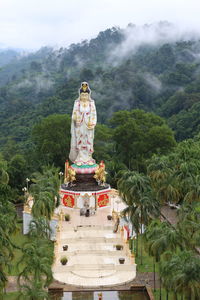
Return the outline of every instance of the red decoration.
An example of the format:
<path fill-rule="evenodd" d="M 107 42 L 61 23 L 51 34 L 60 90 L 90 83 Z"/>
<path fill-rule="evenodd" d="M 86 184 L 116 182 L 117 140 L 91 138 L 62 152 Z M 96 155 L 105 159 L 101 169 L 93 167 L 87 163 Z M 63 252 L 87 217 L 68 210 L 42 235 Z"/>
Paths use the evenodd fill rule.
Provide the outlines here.
<path fill-rule="evenodd" d="M 124 225 L 124 229 L 126 230 L 126 235 L 127 241 L 130 237 L 130 231 L 128 226 L 126 225 Z"/>
<path fill-rule="evenodd" d="M 109 198 L 108 194 L 101 194 L 98 198 L 98 206 L 101 207 L 107 206 L 109 203 Z"/>
<path fill-rule="evenodd" d="M 75 200 L 73 196 L 71 195 L 65 194 L 63 197 L 63 202 L 64 206 L 72 208 L 74 207 Z"/>

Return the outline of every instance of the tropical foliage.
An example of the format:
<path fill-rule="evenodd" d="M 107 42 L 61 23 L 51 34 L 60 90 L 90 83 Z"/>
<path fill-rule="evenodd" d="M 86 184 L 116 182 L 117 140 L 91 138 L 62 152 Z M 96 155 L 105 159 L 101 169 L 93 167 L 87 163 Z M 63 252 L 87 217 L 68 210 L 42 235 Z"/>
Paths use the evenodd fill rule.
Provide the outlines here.
<path fill-rule="evenodd" d="M 47 166 L 42 168 L 42 172 L 38 172 L 34 173 L 31 180 L 33 182 L 30 188 L 31 197 L 33 197 L 33 205 L 32 210 L 33 220 L 31 221 L 28 235 L 29 239 L 27 243 L 25 243 L 22 249 L 23 254 L 18 264 L 24 266 L 23 270 L 19 273 L 18 281 L 21 291 L 21 296 L 31 300 L 38 299 L 47 299 L 48 295 L 46 289 L 53 279 L 51 267 L 53 262 L 54 255 L 53 248 L 53 242 L 50 241 L 51 235 L 50 221 L 56 207 L 59 203 L 59 185 L 60 185 L 58 173 L 59 169 Z"/>
<path fill-rule="evenodd" d="M 57 205 L 59 205 L 59 188 L 60 184 L 59 177 L 59 173 L 58 175 L 59 170 L 58 168 L 46 166 L 42 168 L 42 173 L 38 172 L 34 173 L 32 179 L 33 183 L 30 188 L 30 192 L 34 200 L 33 206 L 32 209 L 33 218 L 44 217 L 48 220 L 50 220 L 52 216 Z"/>
<path fill-rule="evenodd" d="M 53 114 L 71 114 L 73 102 L 78 96 L 78 90 L 80 86 L 80 81 L 85 80 L 89 81 L 97 107 L 99 123 L 105 124 L 112 116 L 113 112 L 124 110 L 142 109 L 156 113 L 167 119 L 168 123 L 175 132 L 177 140 L 194 137 L 199 131 L 200 112 L 199 63 L 200 42 L 195 40 L 189 41 L 181 40 L 172 42 L 152 43 L 146 43 L 128 48 L 123 55 L 122 49 L 126 49 L 126 38 L 129 33 L 138 29 L 130 24 L 127 29 L 111 28 L 99 33 L 97 37 L 66 48 L 55 49 L 44 47 L 35 52 L 25 56 L 17 55 L 13 57 L 8 49 L 7 58 L 5 52 L 0 52 L 0 61 L 9 62 L 1 67 L 0 74 L 0 98 L 1 108 L 0 121 L 1 125 L 0 134 L 0 144 L 4 149 L 5 154 L 9 156 L 8 149 L 13 155 L 15 146 L 20 153 L 28 153 L 32 150 L 31 133 L 31 128 L 40 122 L 44 118 Z M 167 32 L 172 29 L 169 24 L 162 23 L 157 26 Z M 151 30 L 151 26 L 144 27 L 144 32 Z M 9 146 L 13 144 L 14 148 Z"/>
<path fill-rule="evenodd" d="M 184 296 L 188 299 L 198 299 L 200 289 L 199 272 L 200 256 L 199 258 L 200 234 L 199 176 L 200 171 L 199 158 L 200 149 L 199 138 L 195 140 L 188 140 L 178 144 L 176 148 L 167 155 L 159 156 L 155 155 L 150 159 L 146 161 L 147 166 L 147 170 L 146 174 L 142 174 L 135 171 L 123 171 L 118 182 L 118 189 L 128 207 L 124 210 L 124 215 L 130 220 L 137 235 L 141 234 L 145 243 L 149 253 L 159 265 L 161 279 L 160 280 L 168 293 L 172 292 L 175 298 L 179 295 Z M 163 214 L 161 209 L 163 205 L 172 205 L 173 203 L 179 208 L 177 214 L 177 220 L 176 224 L 172 224 Z M 141 230 L 142 226 L 146 227 L 144 235 Z M 140 253 L 141 262 L 142 264 L 142 253 Z"/>
<path fill-rule="evenodd" d="M 14 255 L 13 252 L 15 246 L 12 242 L 10 237 L 12 233 L 14 233 L 16 229 L 16 212 L 12 203 L 10 202 L 11 198 L 11 190 L 8 185 L 9 175 L 8 177 L 6 162 L 2 160 L 0 162 L 0 250 L 1 248 L 0 255 L 0 295 L 7 283 L 7 275 L 5 270 L 11 267 L 12 260 Z"/>
<path fill-rule="evenodd" d="M 34 300 L 39 299 L 47 299 L 48 295 L 46 289 L 53 279 L 52 275 L 51 266 L 53 262 L 53 246 L 51 241 L 38 230 L 39 228 L 43 230 L 45 229 L 44 226 L 38 226 L 38 222 L 33 224 L 36 226 L 31 226 L 29 234 L 30 238 L 28 242 L 24 245 L 22 249 L 23 255 L 17 265 L 24 265 L 23 269 L 20 273 L 18 278 L 18 282 L 21 290 L 21 295 L 26 297 L 26 299 Z"/>
<path fill-rule="evenodd" d="M 34 198 L 33 213 L 34 218 L 30 226 L 29 241 L 22 246 L 23 254 L 20 261 L 24 265 L 19 277 L 22 295 L 27 299 L 43 299 L 47 297 L 45 289 L 52 280 L 51 268 L 53 248 L 50 240 L 50 228 L 49 223 L 55 208 L 59 203 L 59 168 L 63 168 L 69 152 L 70 138 L 70 117 L 74 100 L 78 97 L 78 90 L 82 80 L 88 80 L 96 103 L 99 123 L 96 127 L 94 156 L 97 161 L 105 159 L 107 171 L 107 180 L 113 187 L 118 188 L 127 206 L 123 213 L 125 218 L 131 221 L 133 229 L 145 244 L 149 253 L 159 265 L 161 281 L 166 290 L 193 300 L 199 299 L 200 266 L 198 249 L 200 245 L 200 190 L 199 186 L 200 174 L 200 86 L 199 65 L 200 41 L 180 41 L 152 44 L 142 44 L 132 48 L 124 55 L 122 51 L 128 32 L 119 28 L 112 28 L 100 33 L 96 38 L 56 50 L 45 47 L 34 53 L 21 57 L 12 52 L 0 54 L 0 102 L 1 106 L 0 121 L 0 142 L 2 154 L 0 160 L 0 286 L 1 292 L 6 285 L 7 277 L 5 270 L 11 264 L 14 246 L 9 237 L 15 230 L 16 216 L 12 202 L 24 201 L 22 190 L 27 176 L 31 178 L 31 185 L 29 191 Z M 161 206 L 174 204 L 178 209 L 177 224 L 171 224 L 162 213 Z M 136 249 L 142 264 L 142 249 Z M 133 30 L 134 26 L 129 24 L 127 31 Z M 161 22 L 160 28 L 167 25 Z"/>

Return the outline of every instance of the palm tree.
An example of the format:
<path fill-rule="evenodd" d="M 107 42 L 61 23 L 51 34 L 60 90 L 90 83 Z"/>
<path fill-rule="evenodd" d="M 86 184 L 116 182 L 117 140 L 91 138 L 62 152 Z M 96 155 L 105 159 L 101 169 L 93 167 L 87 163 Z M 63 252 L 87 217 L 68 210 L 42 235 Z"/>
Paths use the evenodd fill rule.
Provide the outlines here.
<path fill-rule="evenodd" d="M 113 188 L 117 188 L 117 183 L 120 177 L 120 173 L 125 170 L 127 170 L 127 169 L 126 165 L 118 161 L 112 160 L 106 164 L 106 168 L 108 173 L 107 176 L 107 181 L 111 186 Z"/>
<path fill-rule="evenodd" d="M 149 185 L 149 181 L 147 177 L 135 171 L 124 171 L 122 174 L 122 175 L 118 182 L 118 189 L 120 194 L 128 206 L 129 202 L 136 201 L 138 200 L 143 192 L 147 190 L 147 186 Z"/>
<path fill-rule="evenodd" d="M 179 202 L 181 194 L 180 193 L 179 187 L 179 183 L 174 173 L 174 169 L 171 165 L 169 158 L 165 156 L 161 157 L 153 157 L 149 165 L 148 164 L 147 173 L 148 175 L 151 180 L 151 185 L 157 194 L 157 197 L 161 204 L 162 203 L 175 202 L 175 203 Z"/>
<path fill-rule="evenodd" d="M 42 300 L 49 299 L 48 294 L 48 292 L 43 289 L 42 284 L 42 283 L 35 281 L 33 277 L 33 279 L 31 285 L 27 284 L 23 284 L 21 287 L 20 297 L 19 295 L 18 299 L 20 299 L 35 300 Z"/>
<path fill-rule="evenodd" d="M 12 243 L 11 238 L 11 234 L 15 232 L 16 230 L 16 212 L 13 205 L 9 200 L 10 196 L 10 190 L 6 183 L 0 185 L 0 291 L 2 291 L 5 287 L 7 280 L 7 276 L 5 272 L 5 269 L 7 266 L 8 270 L 10 266 L 13 258 L 13 251 L 16 246 Z"/>
<path fill-rule="evenodd" d="M 178 212 L 178 220 L 177 227 L 179 231 L 184 237 L 185 244 L 185 248 L 188 249 L 197 251 L 196 247 L 200 246 L 200 221 L 199 223 L 200 217 L 200 205 L 197 201 L 196 203 L 191 203 L 193 204 L 187 203 L 183 204 L 181 208 Z"/>
<path fill-rule="evenodd" d="M 32 182 L 33 180 L 34 184 L 31 185 L 30 190 L 31 193 L 34 199 L 34 203 L 32 209 L 32 213 L 35 218 L 45 216 L 49 221 L 51 218 L 55 208 L 59 203 L 59 188 L 60 184 L 59 177 L 58 173 L 59 169 L 52 167 L 46 166 L 48 167 L 43 167 L 43 171 L 42 173 L 38 172 L 33 174 Z"/>
<path fill-rule="evenodd" d="M 169 259 L 161 263 L 161 272 L 163 279 L 164 285 L 170 290 L 176 292 L 174 293 L 182 294 L 188 299 L 200 299 L 200 258 L 189 251 L 184 250 L 174 254 L 169 255 Z"/>
<path fill-rule="evenodd" d="M 192 161 L 187 162 L 183 161 L 184 162 L 180 161 L 176 166 L 176 167 L 174 170 L 174 175 L 175 181 L 179 191 L 179 202 L 183 203 L 182 202 L 185 196 L 188 192 L 190 189 L 191 184 L 193 180 L 194 175 L 196 172 L 198 168 L 196 164 Z"/>
<path fill-rule="evenodd" d="M 30 223 L 29 227 L 29 231 L 28 235 L 32 238 L 50 239 L 51 231 L 50 225 L 48 220 L 46 218 L 42 217 L 39 218 L 35 219 L 33 219 Z"/>
<path fill-rule="evenodd" d="M 170 250 L 176 251 L 176 248 L 181 245 L 179 245 L 177 239 L 177 232 L 170 227 L 170 225 L 165 222 L 161 222 L 160 220 L 156 219 L 151 222 L 151 223 L 146 229 L 145 233 L 145 237 L 150 255 L 154 256 L 157 262 L 158 261 L 159 261 L 161 256 L 165 251 Z"/>
<path fill-rule="evenodd" d="M 136 232 L 137 236 L 137 241 L 138 243 L 138 238 L 139 232 L 142 236 L 142 226 L 148 224 L 152 217 L 158 216 L 159 212 L 159 206 L 157 202 L 155 197 L 153 197 L 152 191 L 150 188 L 150 183 L 149 179 L 145 176 L 134 171 L 127 171 L 122 174 L 122 176 L 118 182 L 118 187 L 120 194 L 127 205 L 123 212 L 123 214 L 132 224 Z M 142 263 L 142 243 L 141 245 L 141 265 Z M 138 251 L 138 246 L 136 248 Z"/>
<path fill-rule="evenodd" d="M 9 176 L 6 170 L 7 170 L 7 165 L 6 161 L 3 160 L 2 156 L 0 156 L 0 184 L 8 184 L 9 178 Z"/>
<path fill-rule="evenodd" d="M 58 169 L 53 167 L 44 167 L 41 174 L 38 172 L 34 174 L 32 181 L 34 182 L 30 188 L 31 193 L 34 199 L 34 203 L 32 208 L 32 212 L 34 219 L 30 224 L 29 236 L 30 240 L 23 246 L 22 250 L 23 254 L 18 264 L 24 266 L 18 278 L 18 282 L 21 288 L 21 295 L 25 295 L 27 299 L 46 299 L 47 295 L 45 289 L 50 283 L 52 280 L 52 275 L 51 266 L 53 262 L 53 245 L 51 241 L 49 241 L 51 231 L 50 229 L 49 222 L 56 206 L 56 200 L 59 201 L 59 185 L 60 185 L 58 173 Z"/>
<path fill-rule="evenodd" d="M 177 242 L 177 232 L 169 224 L 165 222 L 161 222 L 160 220 L 156 219 L 151 222 L 151 224 L 146 228 L 145 235 L 145 239 L 149 254 L 149 255 L 153 257 L 154 280 L 154 288 L 155 286 L 155 262 L 160 262 L 161 258 L 161 257 L 166 251 L 171 250 L 176 251 L 177 247 L 180 246 Z M 160 278 L 160 290 L 161 288 L 161 276 Z M 161 289 L 160 291 L 160 296 L 161 294 Z"/>
<path fill-rule="evenodd" d="M 51 266 L 53 262 L 53 247 L 50 241 L 45 239 L 37 238 L 39 239 L 35 238 L 30 241 L 24 245 L 22 249 L 23 255 L 18 263 L 19 266 L 21 264 L 25 266 L 19 275 L 18 280 L 19 285 L 23 290 L 23 284 L 21 279 L 26 282 L 30 287 L 34 278 L 35 287 L 37 284 L 41 284 L 41 288 L 43 289 L 48 286 L 51 282 L 53 277 L 52 276 Z"/>
<path fill-rule="evenodd" d="M 34 198 L 34 203 L 32 209 L 32 214 L 34 218 L 42 217 L 44 216 L 49 220 L 50 220 L 53 214 L 55 207 L 55 201 L 52 197 L 52 193 L 51 193 L 47 191 L 40 191 L 40 192 L 36 194 L 32 194 Z"/>
<path fill-rule="evenodd" d="M 200 175 L 196 175 L 191 182 L 190 187 L 190 191 L 185 195 L 184 200 L 185 201 L 191 203 L 197 201 L 199 202 L 200 200 L 200 184 L 199 186 L 200 179 Z"/>

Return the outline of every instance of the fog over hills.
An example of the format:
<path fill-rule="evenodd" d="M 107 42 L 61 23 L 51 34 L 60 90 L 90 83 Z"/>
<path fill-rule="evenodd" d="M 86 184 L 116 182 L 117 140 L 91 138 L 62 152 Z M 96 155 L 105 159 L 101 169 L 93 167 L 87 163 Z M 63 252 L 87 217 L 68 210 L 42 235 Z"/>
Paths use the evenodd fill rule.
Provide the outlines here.
<path fill-rule="evenodd" d="M 73 101 L 78 95 L 78 89 L 82 80 L 89 81 L 92 92 L 92 96 L 96 102 L 98 113 L 98 121 L 102 123 L 107 122 L 113 112 L 123 109 L 132 109 L 139 108 L 148 111 L 153 111 L 167 118 L 170 125 L 175 131 L 178 139 L 183 139 L 192 136 L 198 132 L 200 117 L 197 112 L 194 125 L 193 112 L 199 106 L 200 94 L 199 86 L 200 78 L 200 43 L 198 33 L 184 32 L 168 22 L 161 22 L 142 26 L 137 26 L 130 24 L 124 29 L 116 27 L 100 32 L 97 37 L 90 40 L 85 40 L 77 44 L 71 44 L 68 48 L 60 47 L 44 47 L 34 52 L 29 53 L 24 51 L 4 50 L 0 51 L 0 101 L 2 110 L 0 114 L 1 128 L 0 134 L 1 138 L 1 144 L 6 144 L 8 135 L 18 142 L 24 142 L 30 133 L 31 127 L 38 120 L 50 114 L 57 113 L 71 113 Z M 185 124 L 181 124 L 182 115 L 184 115 Z M 187 131 L 185 127 L 187 122 Z"/>

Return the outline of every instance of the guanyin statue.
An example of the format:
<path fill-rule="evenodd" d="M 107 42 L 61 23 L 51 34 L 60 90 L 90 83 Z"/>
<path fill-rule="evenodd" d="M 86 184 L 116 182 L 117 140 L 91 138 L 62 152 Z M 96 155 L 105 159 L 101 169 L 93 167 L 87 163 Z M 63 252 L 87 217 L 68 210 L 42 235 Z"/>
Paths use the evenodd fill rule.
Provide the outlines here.
<path fill-rule="evenodd" d="M 92 157 L 93 150 L 94 130 L 97 120 L 96 109 L 94 100 L 91 99 L 91 91 L 87 82 L 82 82 L 81 87 L 79 93 L 79 99 L 75 100 L 73 109 L 71 127 L 71 145 L 69 157 L 72 162 L 79 166 L 86 165 L 94 165 L 95 161 Z"/>

